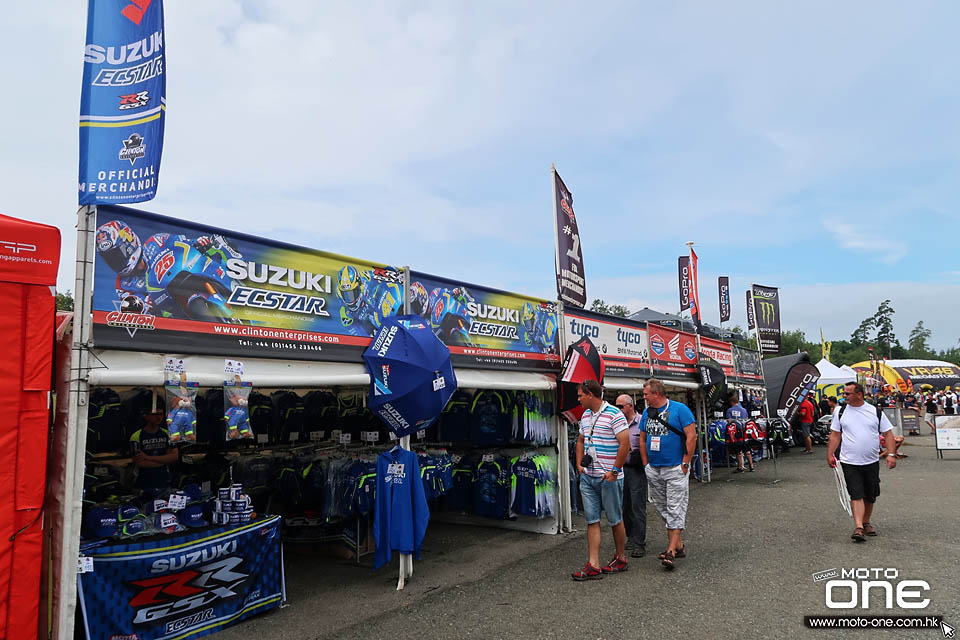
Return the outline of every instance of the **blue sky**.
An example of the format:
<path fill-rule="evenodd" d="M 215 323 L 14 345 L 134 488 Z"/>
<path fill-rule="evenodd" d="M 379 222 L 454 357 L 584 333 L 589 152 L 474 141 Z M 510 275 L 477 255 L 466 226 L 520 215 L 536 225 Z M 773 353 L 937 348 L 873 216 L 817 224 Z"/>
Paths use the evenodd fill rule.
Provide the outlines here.
<path fill-rule="evenodd" d="M 701 292 L 707 320 L 716 322 L 716 275 L 731 276 L 735 322 L 744 323 L 743 291 L 751 281 L 782 286 L 784 326 L 844 339 L 885 298 L 892 298 L 901 340 L 923 318 L 937 347 L 953 346 L 960 337 L 960 269 L 955 248 L 959 239 L 960 70 L 955 32 L 960 6 L 950 2 L 751 2 L 507 3 L 401 2 L 347 3 L 166 0 L 169 112 L 159 195 L 145 209 L 535 295 L 554 297 L 550 162 L 554 162 L 575 197 L 591 299 L 670 310 L 676 306 L 676 260 L 688 240 L 696 242 L 702 265 Z M 78 117 L 85 2 L 14 3 L 0 27 L 1 86 L 22 89 L 21 98 L 0 101 L 0 212 L 56 224 L 64 234 L 60 288 L 72 288 Z"/>

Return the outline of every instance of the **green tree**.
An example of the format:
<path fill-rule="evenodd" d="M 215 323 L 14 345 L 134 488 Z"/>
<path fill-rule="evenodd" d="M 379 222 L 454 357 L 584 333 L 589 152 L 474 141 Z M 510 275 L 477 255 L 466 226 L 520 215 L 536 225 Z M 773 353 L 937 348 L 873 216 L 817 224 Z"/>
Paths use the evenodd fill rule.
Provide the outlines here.
<path fill-rule="evenodd" d="M 61 311 L 74 311 L 74 301 L 71 290 L 64 293 L 56 292 L 55 298 L 56 310 Z"/>
<path fill-rule="evenodd" d="M 890 299 L 882 301 L 874 317 L 874 324 L 877 330 L 876 337 L 876 342 L 879 349 L 878 356 L 888 355 L 886 357 L 892 357 L 892 347 L 899 344 L 894 333 L 892 316 L 895 312 L 890 304 Z"/>
<path fill-rule="evenodd" d="M 924 327 L 924 323 L 921 319 L 910 333 L 908 345 L 909 353 L 910 357 L 919 358 L 929 357 L 931 353 L 928 341 L 933 333 L 930 330 Z"/>
<path fill-rule="evenodd" d="M 853 346 L 858 347 L 865 345 L 870 341 L 870 334 L 875 328 L 875 316 L 871 316 L 871 317 L 864 319 L 859 326 L 853 333 L 850 340 Z"/>
<path fill-rule="evenodd" d="M 603 299 L 594 299 L 589 310 L 594 312 L 626 318 L 630 315 L 629 309 L 622 305 L 607 305 Z"/>

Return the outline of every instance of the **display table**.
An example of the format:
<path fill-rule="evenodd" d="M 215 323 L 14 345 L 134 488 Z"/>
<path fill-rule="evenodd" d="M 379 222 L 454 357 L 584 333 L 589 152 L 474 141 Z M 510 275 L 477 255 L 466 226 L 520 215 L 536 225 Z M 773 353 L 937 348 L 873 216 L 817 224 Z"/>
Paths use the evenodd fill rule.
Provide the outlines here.
<path fill-rule="evenodd" d="M 281 537 L 281 516 L 267 516 L 239 526 L 214 526 L 190 530 L 180 534 L 104 544 L 90 544 L 82 546 L 78 590 L 88 640 L 125 637 L 146 640 L 165 638 L 195 638 L 213 633 L 222 628 L 278 606 L 286 600 Z"/>

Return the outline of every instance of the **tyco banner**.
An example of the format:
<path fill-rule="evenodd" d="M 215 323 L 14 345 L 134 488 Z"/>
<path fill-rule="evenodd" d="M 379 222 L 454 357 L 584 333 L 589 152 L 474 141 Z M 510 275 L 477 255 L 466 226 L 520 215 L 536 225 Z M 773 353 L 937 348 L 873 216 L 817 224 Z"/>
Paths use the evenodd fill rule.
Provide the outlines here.
<path fill-rule="evenodd" d="M 554 370 L 559 367 L 559 324 L 556 304 L 546 301 L 457 282 L 413 271 L 411 275 L 410 298 L 411 313 L 420 315 L 450 349 L 454 364 L 479 368 L 505 369 Z"/>
<path fill-rule="evenodd" d="M 385 317 L 402 312 L 403 296 L 402 273 L 388 267 L 125 208 L 99 206 L 93 299 L 95 344 L 99 347 L 155 351 L 322 360 L 360 361 L 362 351 Z"/>
<path fill-rule="evenodd" d="M 162 0 L 133 0 L 123 1 L 89 0 L 87 30 L 81 98 L 79 172 L 79 205 L 136 203 L 152 199 L 155 195 L 160 168 L 165 118 L 165 71 L 163 7 Z"/>
<path fill-rule="evenodd" d="M 698 356 L 696 345 L 696 335 L 648 323 L 647 328 L 648 332 L 651 360 L 654 376 L 665 378 L 694 380 L 698 378 L 697 368 Z"/>
<path fill-rule="evenodd" d="M 279 515 L 236 528 L 220 528 L 152 542 L 120 544 L 92 550 L 93 570 L 79 575 L 79 592 L 87 639 L 129 638 L 139 640 L 196 638 L 213 633 L 227 626 L 280 605 L 284 597 L 284 586 Z"/>
<path fill-rule="evenodd" d="M 719 308 L 720 312 L 720 323 L 730 321 L 731 313 L 729 279 L 728 277 L 720 276 L 718 280 Z"/>
<path fill-rule="evenodd" d="M 566 187 L 559 175 L 552 169 L 554 180 L 554 195 L 556 242 L 556 271 L 558 298 L 567 304 L 579 308 L 583 308 L 587 300 L 584 268 L 577 221 L 574 214 L 572 194 Z"/>
<path fill-rule="evenodd" d="M 568 344 L 572 344 L 583 336 L 588 336 L 596 347 L 605 363 L 605 375 L 609 377 L 637 377 L 649 375 L 650 370 L 649 357 L 649 343 L 645 324 L 578 310 L 574 311 L 564 309 L 565 335 Z"/>
<path fill-rule="evenodd" d="M 779 354 L 781 344 L 780 303 L 778 289 L 773 287 L 767 287 L 759 285 L 752 285 L 753 299 L 753 305 L 755 313 L 755 320 L 759 336 L 761 353 Z"/>

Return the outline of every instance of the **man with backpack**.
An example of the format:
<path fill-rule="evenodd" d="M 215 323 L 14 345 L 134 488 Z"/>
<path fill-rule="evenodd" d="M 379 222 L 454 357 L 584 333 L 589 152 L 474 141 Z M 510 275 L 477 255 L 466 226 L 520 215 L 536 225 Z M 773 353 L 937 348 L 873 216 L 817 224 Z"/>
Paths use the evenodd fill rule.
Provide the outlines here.
<path fill-rule="evenodd" d="M 943 397 L 944 415 L 955 415 L 956 411 L 957 397 L 953 390 L 947 389 Z"/>
<path fill-rule="evenodd" d="M 855 528 L 850 538 L 856 542 L 864 542 L 867 536 L 876 536 L 877 532 L 870 522 L 875 503 L 880 491 L 878 434 L 885 435 L 886 450 L 890 453 L 885 456 L 886 466 L 890 469 L 896 468 L 896 445 L 892 425 L 881 409 L 864 401 L 864 388 L 858 383 L 847 383 L 844 393 L 847 402 L 833 415 L 827 451 L 827 460 L 830 467 L 835 467 L 837 463 L 836 450 L 840 447 L 839 459 L 850 498 Z"/>

